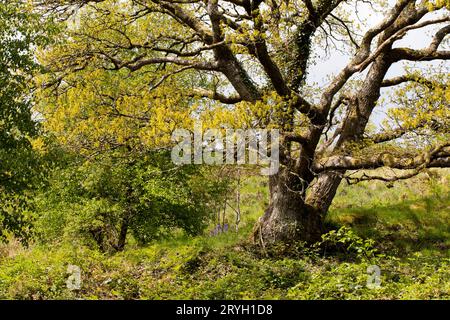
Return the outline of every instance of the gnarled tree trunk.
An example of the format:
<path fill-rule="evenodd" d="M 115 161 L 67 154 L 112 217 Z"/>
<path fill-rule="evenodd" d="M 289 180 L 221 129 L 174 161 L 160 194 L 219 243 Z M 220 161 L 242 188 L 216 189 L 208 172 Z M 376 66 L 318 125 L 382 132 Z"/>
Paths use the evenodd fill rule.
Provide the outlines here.
<path fill-rule="evenodd" d="M 319 240 L 323 231 L 323 220 L 319 211 L 305 202 L 304 191 L 300 187 L 305 187 L 298 183 L 298 177 L 294 175 L 285 168 L 277 174 L 269 178 L 270 198 L 270 203 L 265 213 L 258 222 L 253 233 L 254 240 L 263 244 L 272 244 L 278 242 L 288 242 L 297 241 L 314 242 Z"/>
<path fill-rule="evenodd" d="M 276 175 L 270 178 L 270 204 L 264 215 L 258 224 L 254 234 L 260 239 L 255 239 L 266 243 L 298 241 L 314 242 L 320 240 L 324 230 L 323 223 L 329 208 L 335 196 L 342 179 L 343 172 L 332 171 L 321 173 L 314 179 L 307 167 L 314 161 L 315 152 L 303 147 L 302 152 L 309 161 L 303 161 L 300 169 L 286 167 Z M 342 125 L 340 136 L 334 148 L 334 152 L 344 149 L 348 143 L 361 140 L 371 114 L 380 96 L 380 89 L 381 83 L 390 65 L 385 55 L 381 54 L 371 68 L 361 88 L 352 98 L 349 107 L 348 116 Z"/>

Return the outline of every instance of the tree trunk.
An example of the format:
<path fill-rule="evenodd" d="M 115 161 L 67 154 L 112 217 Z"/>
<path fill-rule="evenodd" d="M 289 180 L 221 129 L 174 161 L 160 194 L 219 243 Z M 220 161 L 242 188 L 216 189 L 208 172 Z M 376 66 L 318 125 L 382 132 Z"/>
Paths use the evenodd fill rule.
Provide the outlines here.
<path fill-rule="evenodd" d="M 310 206 L 316 209 L 324 219 L 333 200 L 335 196 L 342 179 L 338 173 L 332 172 L 325 172 L 327 173 L 320 174 L 315 183 L 311 186 L 306 199 L 306 203 Z"/>
<path fill-rule="evenodd" d="M 288 167 L 282 170 L 276 175 L 270 178 L 269 184 L 270 190 L 270 204 L 264 215 L 257 224 L 254 234 L 254 240 L 265 243 L 300 241 L 312 242 L 319 241 L 324 230 L 323 223 L 327 212 L 335 196 L 344 172 L 325 172 L 321 174 L 313 181 L 314 177 L 307 168 L 314 157 L 314 148 L 302 148 L 303 159 L 311 160 L 300 162 L 297 170 Z M 333 151 L 343 150 L 348 142 L 358 141 L 362 136 L 366 127 L 373 109 L 380 95 L 379 87 L 389 67 L 382 53 L 375 61 L 366 78 L 360 91 L 355 95 L 347 117 L 342 125 L 342 131 Z M 317 146 L 314 140 L 312 146 Z"/>
<path fill-rule="evenodd" d="M 284 169 L 277 174 L 269 178 L 270 198 L 270 205 L 255 227 L 253 234 L 254 241 L 261 243 L 263 245 L 270 245 L 279 242 L 283 242 L 304 241 L 310 243 L 318 241 L 323 233 L 323 222 L 320 213 L 314 208 L 305 203 L 304 192 L 300 187 L 305 187 L 298 183 L 298 178 L 294 175 L 290 174 L 288 170 Z"/>
<path fill-rule="evenodd" d="M 128 231 L 129 223 L 129 218 L 130 214 L 127 212 L 124 217 L 121 225 L 119 235 L 118 242 L 116 248 L 117 251 L 123 251 L 126 243 L 126 239 Z"/>
<path fill-rule="evenodd" d="M 342 125 L 342 132 L 334 148 L 333 152 L 343 151 L 348 143 L 358 141 L 362 138 L 369 120 L 371 114 L 380 96 L 380 86 L 389 68 L 390 64 L 386 59 L 385 55 L 381 54 L 375 61 L 368 73 L 362 87 L 356 94 L 351 104 L 348 115 Z M 345 172 L 325 172 L 319 175 L 317 179 L 311 187 L 306 200 L 307 204 L 317 209 L 324 218 L 336 194 L 338 188 L 342 180 L 342 177 Z"/>

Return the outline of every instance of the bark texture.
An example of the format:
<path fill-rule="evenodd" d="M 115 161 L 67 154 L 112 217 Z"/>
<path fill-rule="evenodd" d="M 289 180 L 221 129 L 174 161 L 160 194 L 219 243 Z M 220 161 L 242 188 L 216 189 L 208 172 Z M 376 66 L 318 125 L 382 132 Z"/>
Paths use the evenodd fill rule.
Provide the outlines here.
<path fill-rule="evenodd" d="M 265 213 L 256 226 L 253 234 L 254 240 L 263 244 L 272 244 L 278 242 L 288 242 L 297 241 L 314 242 L 319 240 L 323 231 L 323 227 L 322 218 L 317 210 L 313 207 L 305 203 L 304 192 L 299 188 L 303 187 L 298 182 L 296 177 L 291 175 L 287 169 L 271 177 L 269 182 L 270 194 L 270 204 Z"/>

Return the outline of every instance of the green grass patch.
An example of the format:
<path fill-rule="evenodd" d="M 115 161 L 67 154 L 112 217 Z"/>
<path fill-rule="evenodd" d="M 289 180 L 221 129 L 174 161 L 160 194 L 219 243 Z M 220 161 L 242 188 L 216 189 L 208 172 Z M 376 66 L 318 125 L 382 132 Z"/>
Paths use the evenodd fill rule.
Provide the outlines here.
<path fill-rule="evenodd" d="M 294 253 L 288 257 L 274 254 L 267 258 L 246 241 L 254 222 L 263 211 L 268 201 L 267 184 L 259 178 L 247 179 L 242 189 L 242 223 L 237 234 L 231 225 L 230 232 L 218 236 L 182 237 L 161 241 L 142 247 L 132 244 L 123 252 L 116 254 L 103 254 L 79 245 L 62 244 L 57 246 L 34 245 L 28 248 L 12 243 L 0 247 L 0 299 L 7 299 L 450 299 L 449 214 L 449 194 L 447 185 L 421 176 L 412 181 L 395 183 L 391 188 L 384 184 L 347 186 L 342 184 L 327 220 L 328 225 L 336 229 L 344 226 L 348 228 L 327 237 L 335 241 L 343 241 L 344 254 L 339 256 L 332 252 L 295 247 Z M 71 291 L 67 286 L 69 264 L 79 266 L 81 270 L 81 289 Z M 372 265 L 378 265 L 381 271 L 381 288 L 375 289 L 367 287 L 369 276 L 367 268 Z M 227 210 L 227 218 L 232 222 L 233 212 Z"/>

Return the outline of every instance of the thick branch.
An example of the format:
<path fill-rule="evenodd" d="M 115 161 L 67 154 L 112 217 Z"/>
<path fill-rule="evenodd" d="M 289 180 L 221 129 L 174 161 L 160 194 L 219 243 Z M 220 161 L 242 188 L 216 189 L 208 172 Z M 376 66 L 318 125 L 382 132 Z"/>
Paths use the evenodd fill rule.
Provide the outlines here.
<path fill-rule="evenodd" d="M 129 61 L 122 61 L 104 52 L 99 53 L 104 56 L 114 64 L 116 70 L 117 69 L 127 68 L 131 71 L 136 71 L 144 67 L 144 66 L 157 64 L 170 63 L 177 65 L 184 66 L 188 66 L 198 70 L 219 71 L 219 67 L 217 63 L 212 61 L 196 61 L 192 60 L 182 59 L 178 57 L 158 57 L 145 59 L 143 55 L 137 57 Z"/>
<path fill-rule="evenodd" d="M 449 148 L 450 144 L 446 143 L 414 157 L 408 156 L 398 156 L 388 153 L 384 153 L 377 155 L 360 158 L 349 156 L 332 156 L 318 160 L 313 167 L 316 172 L 321 172 L 329 170 L 348 170 L 371 169 L 386 167 L 397 169 L 413 169 L 429 167 L 450 167 L 450 152 Z"/>
<path fill-rule="evenodd" d="M 392 60 L 395 62 L 402 60 L 415 61 L 421 61 L 442 60 L 446 60 L 450 59 L 450 51 L 430 51 L 425 49 L 423 50 L 415 50 L 407 48 L 396 48 L 391 50 L 391 54 Z"/>
<path fill-rule="evenodd" d="M 239 95 L 227 96 L 217 92 L 217 91 L 208 90 L 201 88 L 195 88 L 192 93 L 191 96 L 197 96 L 219 101 L 219 102 L 227 104 L 234 104 L 239 102 L 243 100 L 242 99 Z"/>
<path fill-rule="evenodd" d="M 190 15 L 186 12 L 178 5 L 168 2 L 161 0 L 152 0 L 152 2 L 158 5 L 162 8 L 166 10 L 169 14 L 193 30 L 202 37 L 207 44 L 213 44 L 213 36 L 206 26 L 197 18 Z"/>
<path fill-rule="evenodd" d="M 450 59 L 450 51 L 446 50 L 438 51 L 438 47 L 442 42 L 445 37 L 450 33 L 450 23 L 437 32 L 434 37 L 428 48 L 420 50 L 416 50 L 408 48 L 396 48 L 391 51 L 391 56 L 394 63 L 401 60 L 418 61 L 422 61 L 439 60 L 437 59 L 445 60 Z M 446 18 L 445 21 L 449 21 L 449 18 Z"/>
<path fill-rule="evenodd" d="M 435 84 L 431 81 L 423 77 L 410 74 L 405 75 L 383 80 L 381 87 L 390 87 L 399 85 L 406 82 L 416 82 L 425 86 L 431 89 L 435 87 Z"/>
<path fill-rule="evenodd" d="M 307 144 L 309 140 L 308 137 L 305 136 L 297 133 L 287 132 L 283 134 L 285 142 L 296 142 L 301 144 L 302 145 Z"/>

